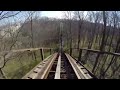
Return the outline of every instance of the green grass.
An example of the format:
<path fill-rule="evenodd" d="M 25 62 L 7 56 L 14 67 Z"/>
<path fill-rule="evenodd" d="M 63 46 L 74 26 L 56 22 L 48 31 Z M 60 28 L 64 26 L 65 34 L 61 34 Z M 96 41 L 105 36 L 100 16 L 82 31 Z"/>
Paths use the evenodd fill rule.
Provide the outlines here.
<path fill-rule="evenodd" d="M 27 52 L 23 54 L 20 60 L 19 61 L 20 56 L 15 58 L 15 59 L 10 60 L 8 61 L 3 69 L 4 72 L 8 80 L 9 79 L 20 79 L 21 78 L 33 68 L 39 63 L 43 60 L 41 60 L 40 51 L 35 51 L 36 56 L 36 60 L 34 60 L 34 59 L 30 53 L 29 52 L 29 57 Z M 45 58 L 50 55 L 50 52 L 46 51 L 45 50 L 44 55 Z"/>

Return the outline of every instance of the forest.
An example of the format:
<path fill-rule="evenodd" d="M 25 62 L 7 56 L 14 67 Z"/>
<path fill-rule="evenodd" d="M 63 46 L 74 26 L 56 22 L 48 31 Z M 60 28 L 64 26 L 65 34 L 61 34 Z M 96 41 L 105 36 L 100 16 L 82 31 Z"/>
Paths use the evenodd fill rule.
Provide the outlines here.
<path fill-rule="evenodd" d="M 0 20 L 1 22 L 5 21 L 5 24 L 0 26 L 0 78 L 14 79 L 18 79 L 25 75 L 25 74 L 41 61 L 40 54 L 39 56 L 39 51 L 35 51 L 29 52 L 27 51 L 14 53 L 13 50 L 16 50 L 30 48 L 38 48 L 42 47 L 47 48 L 53 48 L 58 51 L 60 44 L 60 37 L 61 39 L 60 33 L 62 33 L 62 43 L 63 51 L 68 53 L 73 57 L 76 59 L 79 59 L 79 55 L 82 48 L 82 53 L 80 61 L 84 64 L 84 66 L 100 79 L 119 79 L 120 77 L 120 59 L 119 55 L 117 55 L 98 53 L 90 52 L 91 49 L 92 50 L 97 50 L 101 52 L 109 52 L 119 54 L 120 50 L 120 12 L 118 11 L 63 11 L 63 18 L 61 19 L 57 18 L 41 17 L 41 15 L 40 15 L 42 11 L 1 11 L 0 14 Z M 17 16 L 21 13 L 21 16 L 25 18 L 24 20 L 20 20 Z M 15 29 L 11 27 L 18 24 L 19 22 L 19 28 Z M 46 58 L 49 54 L 48 50 L 44 50 Z M 11 19 L 15 21 L 11 23 Z M 86 49 L 90 49 L 90 50 L 86 50 Z M 51 51 L 54 52 L 56 51 Z"/>

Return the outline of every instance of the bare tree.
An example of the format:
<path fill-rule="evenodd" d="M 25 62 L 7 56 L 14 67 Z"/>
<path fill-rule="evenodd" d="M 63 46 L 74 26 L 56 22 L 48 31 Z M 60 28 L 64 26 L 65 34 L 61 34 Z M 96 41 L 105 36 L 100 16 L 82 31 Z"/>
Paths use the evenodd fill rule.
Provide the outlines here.
<path fill-rule="evenodd" d="M 104 26 L 102 34 L 102 39 L 100 49 L 100 51 L 103 51 L 104 49 L 105 43 L 104 45 L 105 41 L 106 29 L 106 13 L 107 12 L 103 11 L 103 20 Z M 93 67 L 92 71 L 94 74 L 94 71 L 98 63 L 99 57 L 100 57 L 100 53 L 97 54 L 99 55 L 97 55 L 95 63 Z"/>
<path fill-rule="evenodd" d="M 93 44 L 97 44 L 93 42 L 95 41 L 94 40 L 96 36 L 96 33 L 99 33 L 97 31 L 98 27 L 97 29 L 97 24 L 100 23 L 101 18 L 100 13 L 101 12 L 97 12 L 93 11 L 91 12 L 89 12 L 89 21 L 91 21 L 92 22 L 91 25 L 90 29 L 88 33 L 88 39 L 87 37 L 88 43 L 88 47 L 86 48 L 91 49 L 93 45 Z M 84 63 L 88 62 L 87 61 L 87 58 L 90 53 L 88 50 L 87 52 L 86 52 L 84 57 L 85 57 Z M 93 24 L 94 22 L 94 25 L 92 25 Z M 92 28 L 92 26 L 93 26 L 93 27 Z"/>
<path fill-rule="evenodd" d="M 85 17 L 84 15 L 84 11 L 75 11 L 74 14 L 76 18 L 78 21 L 78 38 L 77 47 L 79 51 L 80 42 L 81 36 L 81 30 L 82 32 L 81 28 L 84 20 L 87 15 Z"/>
<path fill-rule="evenodd" d="M 73 42 L 72 37 L 72 26 L 71 28 L 72 20 L 72 11 L 67 11 L 65 12 L 64 13 L 65 17 L 68 21 L 68 27 L 69 25 L 68 32 L 69 30 L 68 34 L 69 32 L 69 38 L 70 42 L 69 46 L 70 50 L 70 56 L 72 53 L 72 40 Z"/>
<path fill-rule="evenodd" d="M 1 63 L 3 63 L 2 66 L 0 67 L 0 71 L 3 77 L 3 78 L 6 78 L 6 77 L 2 69 L 3 69 L 7 62 L 8 62 L 10 59 L 9 59 L 12 53 L 11 51 L 13 46 L 15 45 L 18 39 L 20 32 L 21 32 L 22 27 L 24 26 L 24 24 L 28 20 L 29 17 L 24 21 L 23 25 L 21 27 L 18 31 L 16 31 L 16 34 L 10 37 L 11 38 L 11 42 L 10 42 L 11 44 L 9 45 L 9 49 L 7 49 L 9 51 L 1 52 L 1 54 L 2 56 L 1 56 Z M 4 49 L 5 49 L 6 47 L 8 47 L 8 46 L 4 46 Z M 4 39 L 4 38 L 1 38 Z M 15 14 L 16 15 L 16 14 Z M 5 44 L 4 44 L 5 45 Z M 4 50 L 3 50 L 4 51 Z"/>

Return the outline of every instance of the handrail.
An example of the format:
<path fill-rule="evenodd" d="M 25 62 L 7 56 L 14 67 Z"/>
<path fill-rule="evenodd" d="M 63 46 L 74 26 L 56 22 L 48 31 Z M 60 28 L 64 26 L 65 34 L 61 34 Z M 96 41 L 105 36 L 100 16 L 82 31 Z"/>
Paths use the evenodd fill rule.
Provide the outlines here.
<path fill-rule="evenodd" d="M 12 50 L 8 51 L 4 51 L 0 52 L 0 53 L 11 52 L 15 52 L 28 51 L 32 51 L 42 49 L 55 49 L 53 48 L 46 48 L 43 47 L 39 48 L 33 48 L 21 49 Z"/>
<path fill-rule="evenodd" d="M 108 54 L 113 55 L 120 56 L 120 53 L 109 52 L 105 51 L 96 50 L 83 48 L 81 48 L 78 50 L 85 50 L 96 53 L 104 54 Z M 73 49 L 77 49 L 79 48 L 71 48 Z"/>

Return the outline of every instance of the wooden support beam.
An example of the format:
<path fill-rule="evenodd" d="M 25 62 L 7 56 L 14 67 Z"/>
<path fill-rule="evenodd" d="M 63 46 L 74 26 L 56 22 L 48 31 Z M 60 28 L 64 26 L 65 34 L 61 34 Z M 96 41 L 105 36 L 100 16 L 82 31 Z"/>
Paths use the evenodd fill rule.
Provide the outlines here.
<path fill-rule="evenodd" d="M 44 48 L 40 49 L 41 59 L 44 60 L 44 54 L 43 49 Z"/>
<path fill-rule="evenodd" d="M 50 47 L 50 56 L 52 53 L 52 51 Z"/>
<path fill-rule="evenodd" d="M 72 56 L 72 48 L 70 48 L 70 56 Z"/>
<path fill-rule="evenodd" d="M 82 48 L 81 50 L 80 48 L 79 53 L 78 61 L 81 61 L 82 52 Z"/>

